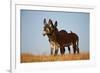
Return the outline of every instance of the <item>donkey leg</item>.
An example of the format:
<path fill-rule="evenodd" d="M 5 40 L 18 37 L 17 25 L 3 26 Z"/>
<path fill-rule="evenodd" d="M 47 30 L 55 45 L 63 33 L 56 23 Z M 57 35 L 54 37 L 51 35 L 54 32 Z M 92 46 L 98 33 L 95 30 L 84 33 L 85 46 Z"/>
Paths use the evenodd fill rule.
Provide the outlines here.
<path fill-rule="evenodd" d="M 77 48 L 77 52 L 79 55 L 80 52 L 78 46 Z"/>
<path fill-rule="evenodd" d="M 65 48 L 64 47 L 60 47 L 60 53 L 63 55 L 65 52 Z"/>
<path fill-rule="evenodd" d="M 53 48 L 51 48 L 51 55 L 53 55 Z"/>
<path fill-rule="evenodd" d="M 73 49 L 74 55 L 76 52 L 76 46 L 74 44 Z"/>
<path fill-rule="evenodd" d="M 55 55 L 59 54 L 58 53 L 58 49 L 55 49 Z"/>
<path fill-rule="evenodd" d="M 70 46 L 68 46 L 69 55 L 71 53 L 70 50 Z"/>
<path fill-rule="evenodd" d="M 64 55 L 65 51 L 65 47 L 63 47 L 63 52 L 62 52 Z"/>

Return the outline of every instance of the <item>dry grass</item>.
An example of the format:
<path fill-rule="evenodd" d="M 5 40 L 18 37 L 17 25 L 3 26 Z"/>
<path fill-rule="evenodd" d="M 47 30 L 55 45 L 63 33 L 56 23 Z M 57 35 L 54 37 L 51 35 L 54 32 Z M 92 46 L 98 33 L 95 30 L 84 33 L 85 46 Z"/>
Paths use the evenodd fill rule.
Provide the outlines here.
<path fill-rule="evenodd" d="M 49 55 L 50 56 L 42 55 L 35 55 L 27 54 L 23 53 L 25 54 L 21 54 L 21 63 L 25 63 L 34 62 L 40 62 L 53 61 L 65 61 L 78 60 L 88 60 L 89 58 L 89 53 L 73 54 L 59 55 L 55 56 Z"/>

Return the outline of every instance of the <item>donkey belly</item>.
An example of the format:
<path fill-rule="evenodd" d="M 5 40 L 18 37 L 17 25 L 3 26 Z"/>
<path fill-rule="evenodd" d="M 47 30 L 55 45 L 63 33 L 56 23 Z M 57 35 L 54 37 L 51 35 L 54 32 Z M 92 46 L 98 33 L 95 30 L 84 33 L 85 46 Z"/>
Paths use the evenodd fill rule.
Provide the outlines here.
<path fill-rule="evenodd" d="M 63 45 L 66 47 L 67 47 L 71 45 L 71 43 L 68 43 Z"/>

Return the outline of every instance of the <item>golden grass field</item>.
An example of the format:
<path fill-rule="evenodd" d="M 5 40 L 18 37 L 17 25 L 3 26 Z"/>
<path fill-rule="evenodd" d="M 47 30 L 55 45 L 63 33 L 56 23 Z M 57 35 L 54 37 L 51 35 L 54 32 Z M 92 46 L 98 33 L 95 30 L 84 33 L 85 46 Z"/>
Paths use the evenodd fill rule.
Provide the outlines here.
<path fill-rule="evenodd" d="M 89 60 L 90 56 L 89 57 L 89 53 L 73 54 L 59 55 L 55 56 L 49 55 L 35 55 L 23 53 L 22 55 L 21 53 L 21 63 L 25 63 L 36 62 L 41 62 L 54 61 L 66 61 L 79 60 Z"/>

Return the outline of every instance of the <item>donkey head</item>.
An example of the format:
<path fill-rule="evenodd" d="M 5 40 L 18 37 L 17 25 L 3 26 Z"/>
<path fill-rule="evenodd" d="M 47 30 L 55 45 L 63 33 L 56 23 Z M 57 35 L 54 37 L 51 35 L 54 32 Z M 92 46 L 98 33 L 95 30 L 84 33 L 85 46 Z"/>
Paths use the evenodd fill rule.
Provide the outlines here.
<path fill-rule="evenodd" d="M 44 21 L 43 23 L 44 23 L 43 33 L 44 37 L 46 35 L 51 35 L 56 31 L 58 31 L 57 26 L 57 21 L 55 21 L 54 25 L 51 19 L 49 19 L 48 24 L 45 18 Z"/>

